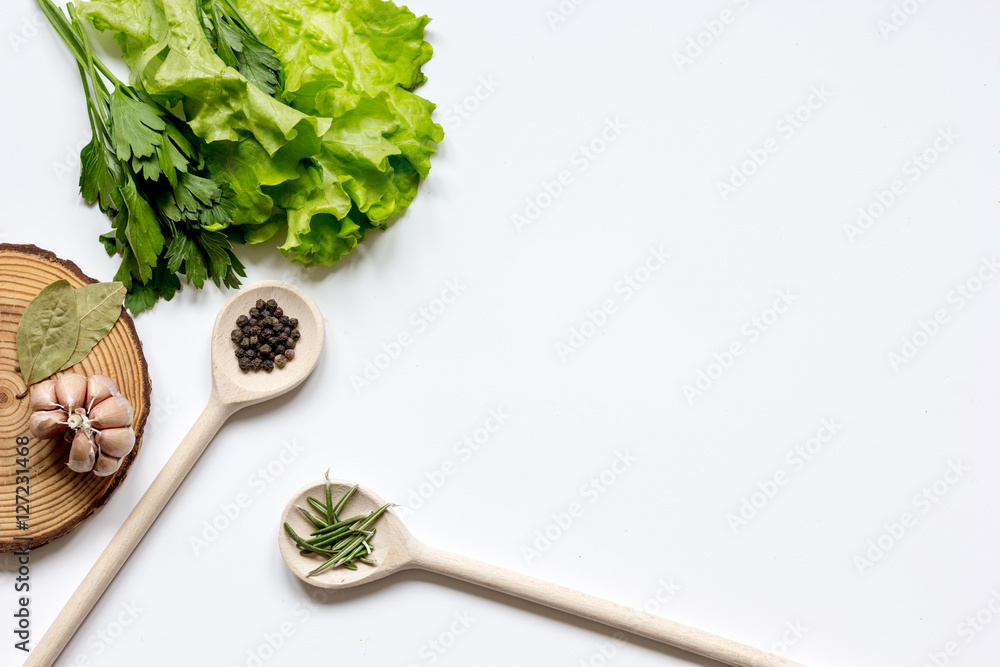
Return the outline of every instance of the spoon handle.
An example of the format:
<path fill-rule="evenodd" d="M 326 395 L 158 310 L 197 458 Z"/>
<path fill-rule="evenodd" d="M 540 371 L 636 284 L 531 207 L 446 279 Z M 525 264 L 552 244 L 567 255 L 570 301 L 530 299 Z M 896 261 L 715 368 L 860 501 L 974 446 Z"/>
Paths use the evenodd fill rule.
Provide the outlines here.
<path fill-rule="evenodd" d="M 530 601 L 638 635 L 737 667 L 804 667 L 799 664 L 748 646 L 635 609 L 621 605 L 526 575 L 420 544 L 413 549 L 412 566 L 441 574 Z"/>
<path fill-rule="evenodd" d="M 204 410 L 82 582 L 24 663 L 24 667 L 50 667 L 69 642 L 166 504 L 224 422 L 234 411 L 234 407 L 220 402 L 214 390 Z"/>

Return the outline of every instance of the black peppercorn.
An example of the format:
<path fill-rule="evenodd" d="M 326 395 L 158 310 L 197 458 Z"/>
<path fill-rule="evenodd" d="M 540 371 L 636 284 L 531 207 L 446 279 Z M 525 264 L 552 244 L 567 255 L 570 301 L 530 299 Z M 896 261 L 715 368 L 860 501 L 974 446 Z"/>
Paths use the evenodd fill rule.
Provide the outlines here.
<path fill-rule="evenodd" d="M 257 300 L 253 307 L 249 309 L 247 315 L 240 315 L 236 321 L 236 328 L 231 333 L 231 339 L 236 345 L 234 352 L 241 370 L 246 371 L 263 369 L 269 373 L 276 367 L 280 369 L 294 358 L 294 348 L 300 335 L 297 329 L 298 320 L 287 316 L 275 299 L 267 300 Z"/>

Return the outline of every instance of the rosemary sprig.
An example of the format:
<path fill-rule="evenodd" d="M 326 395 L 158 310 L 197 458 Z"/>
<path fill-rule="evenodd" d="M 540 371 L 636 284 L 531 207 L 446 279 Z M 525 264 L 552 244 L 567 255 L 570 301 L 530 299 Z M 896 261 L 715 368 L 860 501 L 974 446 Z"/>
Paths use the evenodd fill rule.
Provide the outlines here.
<path fill-rule="evenodd" d="M 372 526 L 383 513 L 390 507 L 388 503 L 366 515 L 360 515 L 341 520 L 337 518 L 347 502 L 357 489 L 357 484 L 348 490 L 335 504 L 332 495 L 332 487 L 327 472 L 325 490 L 325 503 L 309 496 L 305 500 L 316 511 L 317 515 L 302 507 L 297 508 L 316 529 L 310 535 L 310 539 L 303 538 L 286 522 L 284 527 L 287 534 L 300 549 L 300 555 L 307 556 L 313 554 L 323 556 L 324 562 L 308 573 L 310 577 L 332 568 L 341 567 L 352 570 L 357 570 L 356 562 L 374 566 L 374 561 L 367 557 L 374 551 L 369 540 L 376 534 Z"/>

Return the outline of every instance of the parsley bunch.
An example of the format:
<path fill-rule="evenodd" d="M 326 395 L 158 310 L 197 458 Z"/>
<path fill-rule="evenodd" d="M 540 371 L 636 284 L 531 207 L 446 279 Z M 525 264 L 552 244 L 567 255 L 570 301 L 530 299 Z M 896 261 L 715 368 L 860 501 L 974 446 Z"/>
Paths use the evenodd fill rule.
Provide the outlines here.
<path fill-rule="evenodd" d="M 114 279 L 123 283 L 128 291 L 124 304 L 134 313 L 148 309 L 161 297 L 169 301 L 181 286 L 178 274 L 183 274 L 189 284 L 201 289 L 207 279 L 229 287 L 238 287 L 245 269 L 232 251 L 230 240 L 222 231 L 233 222 L 232 192 L 227 183 L 211 179 L 198 149 L 198 141 L 188 126 L 151 99 L 145 92 L 120 82 L 94 54 L 72 3 L 67 4 L 68 17 L 49 0 L 38 0 L 39 6 L 76 59 L 83 84 L 93 138 L 81 151 L 80 193 L 88 203 L 95 203 L 111 219 L 112 229 L 100 237 L 109 255 L 119 255 L 123 261 Z M 240 54 L 253 50 L 241 44 Z"/>

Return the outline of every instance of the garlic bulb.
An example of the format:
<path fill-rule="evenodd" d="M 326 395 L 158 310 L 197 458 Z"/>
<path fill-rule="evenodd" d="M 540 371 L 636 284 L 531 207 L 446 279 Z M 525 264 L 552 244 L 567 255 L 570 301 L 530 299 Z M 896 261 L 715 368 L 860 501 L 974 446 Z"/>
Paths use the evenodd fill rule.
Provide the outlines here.
<path fill-rule="evenodd" d="M 85 376 L 71 373 L 33 385 L 31 390 L 29 428 L 36 437 L 53 438 L 63 434 L 71 443 L 68 465 L 73 471 L 81 473 L 93 472 L 97 476 L 109 476 L 118 470 L 124 457 L 132 451 L 135 443 L 135 435 L 132 425 L 134 414 L 131 404 L 120 392 L 113 380 L 102 375 Z"/>

